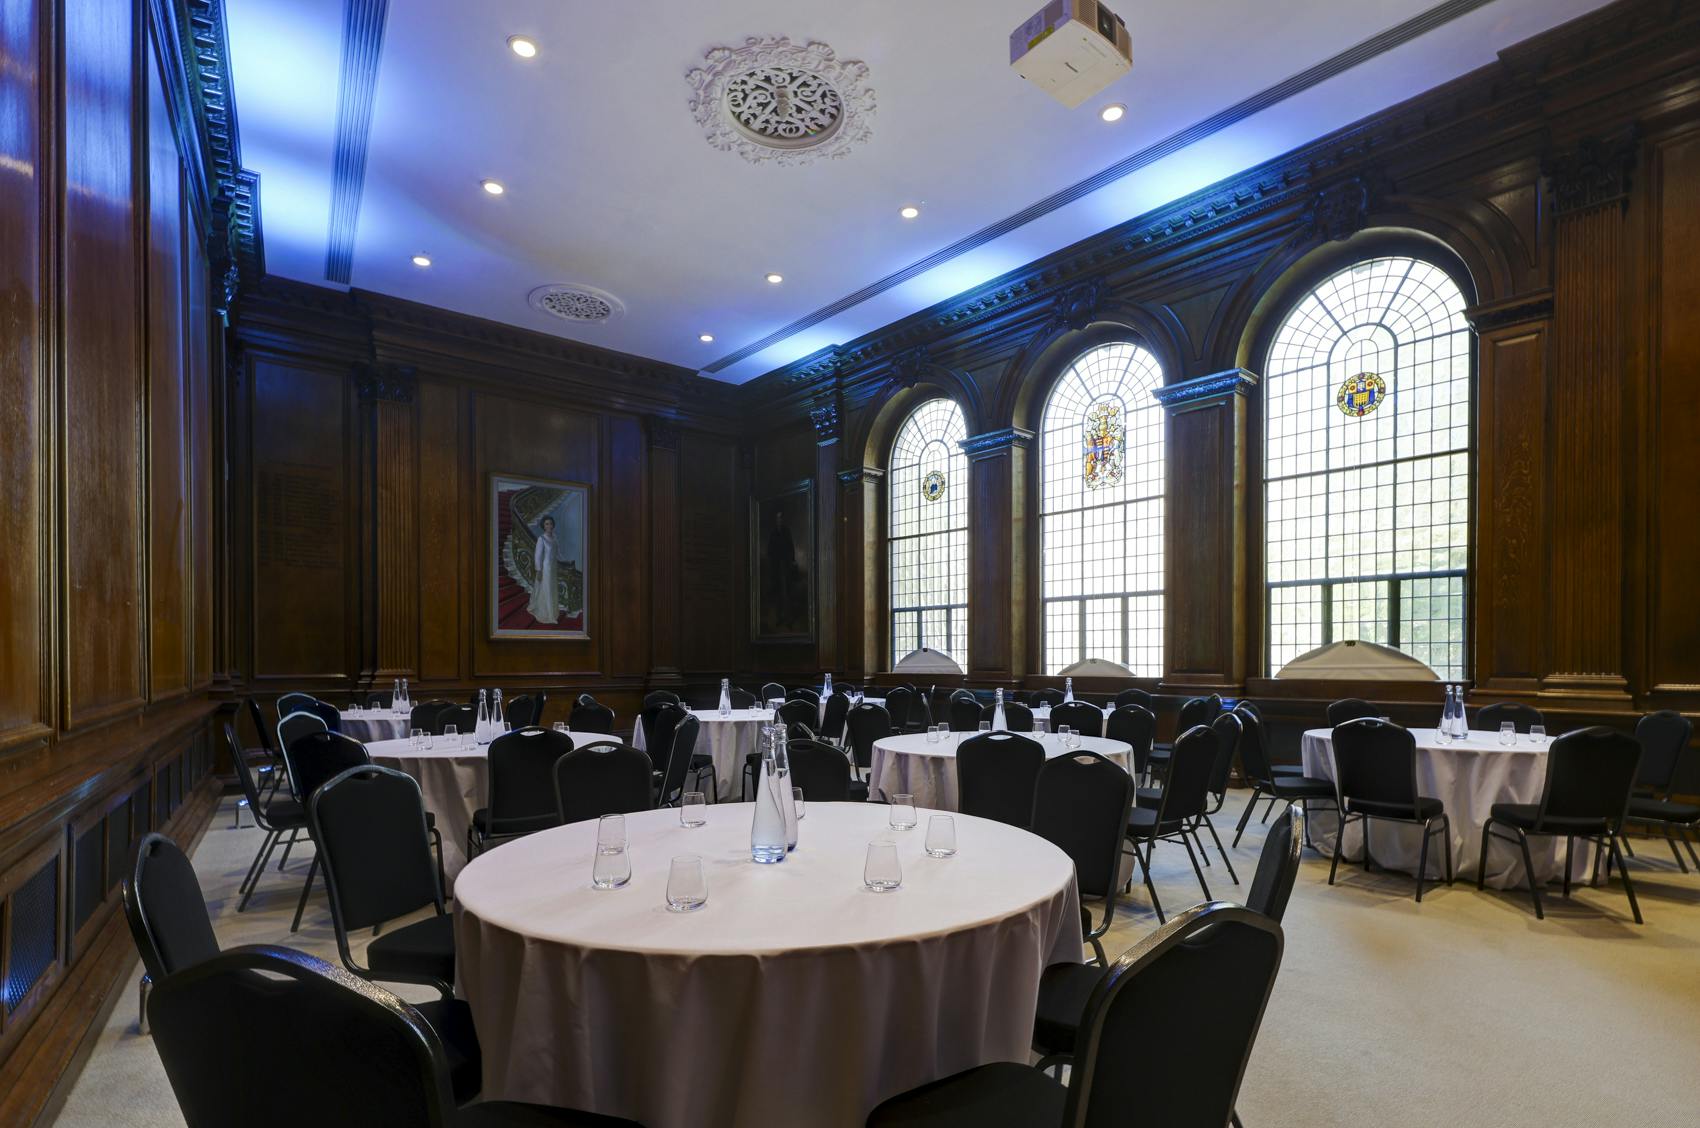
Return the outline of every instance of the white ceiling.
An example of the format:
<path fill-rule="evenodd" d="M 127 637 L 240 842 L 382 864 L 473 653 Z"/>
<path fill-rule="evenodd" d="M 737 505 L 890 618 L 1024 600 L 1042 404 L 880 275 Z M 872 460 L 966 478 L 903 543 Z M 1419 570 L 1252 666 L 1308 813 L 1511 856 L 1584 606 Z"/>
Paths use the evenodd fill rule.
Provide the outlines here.
<path fill-rule="evenodd" d="M 1064 108 L 1008 69 L 1007 36 L 1041 0 L 483 0 L 390 0 L 353 258 L 352 285 L 698 369 L 1160 140 L 1432 7 L 1437 0 L 1188 0 L 1109 0 L 1132 32 L 1133 72 L 1075 111 Z M 876 328 L 1492 61 L 1498 50 L 1601 5 L 1603 0 L 1496 0 L 715 373 L 736 383 Z M 244 163 L 261 175 L 261 216 L 269 272 L 324 285 L 344 0 L 225 0 Z M 751 34 L 825 41 L 844 59 L 865 61 L 876 100 L 871 139 L 844 157 L 797 168 L 755 163 L 710 147 L 691 114 L 686 74 L 712 46 L 739 46 Z M 617 294 L 626 313 L 607 325 L 573 325 L 529 308 L 528 292 L 552 282 L 583 283 Z M 523 62 L 505 46 L 513 33 L 535 38 L 541 54 Z M 1103 124 L 1096 111 L 1113 100 L 1129 107 L 1119 124 Z M 478 185 L 487 176 L 505 183 L 506 195 L 490 198 Z M 914 222 L 896 214 L 906 202 L 924 209 Z M 434 260 L 424 271 L 408 261 L 422 251 Z"/>

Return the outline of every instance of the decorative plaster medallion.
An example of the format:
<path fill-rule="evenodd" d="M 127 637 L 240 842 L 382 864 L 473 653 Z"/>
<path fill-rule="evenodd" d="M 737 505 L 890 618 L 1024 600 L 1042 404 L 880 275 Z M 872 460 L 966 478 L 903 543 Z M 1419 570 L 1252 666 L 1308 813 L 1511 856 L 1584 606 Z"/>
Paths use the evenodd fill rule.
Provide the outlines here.
<path fill-rule="evenodd" d="M 580 323 L 605 323 L 621 315 L 624 311 L 623 303 L 614 295 L 592 287 L 575 284 L 552 284 L 535 288 L 527 298 L 532 308 L 569 321 Z"/>
<path fill-rule="evenodd" d="M 839 60 L 832 48 L 815 40 L 799 47 L 784 36 L 751 37 L 739 48 L 715 47 L 705 54 L 705 65 L 690 70 L 686 77 L 693 91 L 689 107 L 711 146 L 735 152 L 750 161 L 800 166 L 824 158 L 838 158 L 870 137 L 875 100 L 867 82 L 868 66 L 860 61 Z"/>

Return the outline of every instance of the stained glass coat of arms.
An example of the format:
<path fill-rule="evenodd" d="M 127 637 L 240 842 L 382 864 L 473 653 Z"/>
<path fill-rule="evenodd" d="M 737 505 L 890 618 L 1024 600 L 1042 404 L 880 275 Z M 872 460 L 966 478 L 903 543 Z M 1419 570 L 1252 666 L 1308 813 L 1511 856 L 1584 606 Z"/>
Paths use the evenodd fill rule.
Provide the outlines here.
<path fill-rule="evenodd" d="M 1120 404 L 1112 400 L 1095 404 L 1088 412 L 1084 422 L 1084 483 L 1089 490 L 1119 483 L 1123 480 L 1126 439 Z"/>
<path fill-rule="evenodd" d="M 1346 416 L 1361 418 L 1374 411 L 1381 404 L 1387 393 L 1386 385 L 1382 378 L 1373 372 L 1362 372 L 1347 378 L 1337 391 L 1336 404 Z"/>

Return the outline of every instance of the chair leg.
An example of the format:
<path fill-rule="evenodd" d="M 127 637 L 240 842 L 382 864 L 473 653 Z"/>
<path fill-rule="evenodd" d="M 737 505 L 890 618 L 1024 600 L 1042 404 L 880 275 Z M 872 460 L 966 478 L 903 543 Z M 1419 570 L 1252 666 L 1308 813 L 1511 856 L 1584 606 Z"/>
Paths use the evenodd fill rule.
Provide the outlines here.
<path fill-rule="evenodd" d="M 1179 836 L 1181 842 L 1187 853 L 1199 882 L 1205 902 L 1212 899 L 1205 877 L 1194 853 L 1184 829 Z"/>
<path fill-rule="evenodd" d="M 1629 857 L 1636 857 L 1626 832 L 1619 831 L 1618 837 L 1622 839 L 1622 848 L 1624 853 Z"/>
<path fill-rule="evenodd" d="M 305 906 L 313 884 L 319 864 L 319 858 L 316 852 L 303 887 L 291 928 L 291 933 L 298 932 Z"/>
<path fill-rule="evenodd" d="M 1566 836 L 1564 856 L 1564 871 L 1562 877 L 1562 896 L 1567 899 L 1570 897 L 1571 881 L 1571 866 L 1573 847 L 1573 836 Z"/>
<path fill-rule="evenodd" d="M 1198 852 L 1205 866 L 1211 866 L 1212 864 L 1197 832 L 1196 822 L 1189 830 L 1194 843 L 1198 848 Z"/>
<path fill-rule="evenodd" d="M 1618 861 L 1626 893 L 1631 907 L 1635 922 L 1642 925 L 1644 922 L 1627 868 L 1623 866 L 1620 857 Z M 1614 841 L 1611 846 L 1612 851 L 1615 855 L 1617 848 Z"/>
<path fill-rule="evenodd" d="M 238 913 L 244 911 L 253 893 L 257 887 L 258 879 L 263 873 L 265 865 L 281 837 L 281 833 L 273 831 L 268 836 L 268 840 L 264 843 L 251 868 L 245 886 L 241 888 L 243 894 L 237 906 Z"/>
<path fill-rule="evenodd" d="M 1095 954 L 1095 957 L 1100 967 L 1108 967 L 1106 955 L 1099 938 L 1095 936 L 1089 936 L 1088 940 Z"/>
<path fill-rule="evenodd" d="M 1535 874 L 1528 846 L 1528 838 L 1521 828 L 1514 828 L 1517 832 L 1519 846 L 1522 854 L 1523 860 L 1537 919 L 1544 919 L 1544 913 L 1541 902 L 1539 888 L 1540 883 Z"/>
<path fill-rule="evenodd" d="M 296 828 L 292 832 L 288 841 L 284 843 L 284 849 L 278 864 L 278 871 L 282 872 L 284 868 L 291 849 L 296 842 L 301 828 Z"/>
<path fill-rule="evenodd" d="M 277 836 L 278 832 L 274 830 L 267 830 L 253 858 L 242 882 L 239 886 L 239 892 L 245 891 L 251 886 L 258 871 L 263 868 L 263 860 L 268 854 Z"/>
<path fill-rule="evenodd" d="M 1343 843 L 1347 822 L 1347 818 L 1341 818 L 1335 846 L 1332 855 L 1328 883 L 1331 887 L 1335 882 L 1340 857 L 1343 851 Z"/>
<path fill-rule="evenodd" d="M 1237 848 L 1241 837 L 1258 802 L 1263 789 L 1260 785 L 1255 785 L 1253 793 L 1244 810 L 1238 822 L 1232 845 Z"/>
<path fill-rule="evenodd" d="M 1485 881 L 1485 869 L 1488 852 L 1489 843 L 1492 837 L 1491 830 L 1494 820 L 1490 818 L 1483 824 L 1482 833 L 1482 843 L 1477 874 L 1477 890 L 1483 890 Z"/>
<path fill-rule="evenodd" d="M 1677 840 L 1672 834 L 1671 828 L 1667 825 L 1664 829 L 1664 835 L 1679 866 L 1680 871 L 1685 875 L 1688 871 L 1688 867 L 1678 847 Z"/>
<path fill-rule="evenodd" d="M 1152 901 L 1153 906 L 1159 918 L 1159 923 L 1166 923 L 1166 917 L 1162 909 L 1150 872 L 1151 859 L 1154 854 L 1155 840 L 1147 842 L 1147 852 L 1141 857 L 1137 843 L 1134 844 L 1135 857 L 1139 860 L 1145 884 Z"/>
<path fill-rule="evenodd" d="M 437 866 L 437 874 L 439 882 L 439 890 L 446 894 L 446 878 L 443 857 L 443 841 L 440 829 L 436 827 L 430 827 L 430 834 L 435 849 Z"/>
<path fill-rule="evenodd" d="M 1682 835 L 1684 845 L 1687 850 L 1692 861 L 1697 869 L 1700 869 L 1700 853 L 1696 852 L 1694 841 L 1689 832 L 1688 828 L 1683 828 Z"/>
<path fill-rule="evenodd" d="M 1237 1110 L 1231 1111 L 1231 1128 L 1244 1128 L 1237 1114 Z"/>
<path fill-rule="evenodd" d="M 1266 824 L 1274 809 L 1276 804 L 1276 798 L 1272 794 L 1260 820 L 1261 823 Z"/>
<path fill-rule="evenodd" d="M 1211 835 L 1219 853 L 1223 858 L 1234 884 L 1239 885 L 1237 875 L 1226 852 L 1223 847 L 1211 821 L 1207 815 L 1201 817 L 1201 821 Z"/>
<path fill-rule="evenodd" d="M 147 1004 L 152 984 L 150 976 L 144 971 L 139 984 L 139 1005 L 138 1032 L 142 1035 L 147 1037 L 150 1033 L 147 1014 Z"/>
<path fill-rule="evenodd" d="M 1426 862 L 1431 838 L 1430 829 L 1431 821 L 1425 820 L 1423 827 L 1423 839 L 1419 854 L 1419 862 L 1416 874 L 1416 886 L 1415 900 L 1419 905 L 1422 899 L 1423 883 L 1426 872 Z M 1369 824 L 1366 819 L 1366 831 Z"/>

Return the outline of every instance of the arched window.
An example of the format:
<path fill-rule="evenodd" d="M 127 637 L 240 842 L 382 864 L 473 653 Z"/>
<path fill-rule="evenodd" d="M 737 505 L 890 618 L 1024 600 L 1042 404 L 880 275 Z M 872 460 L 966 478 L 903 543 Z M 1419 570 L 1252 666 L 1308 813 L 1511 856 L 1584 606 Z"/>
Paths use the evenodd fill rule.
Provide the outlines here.
<path fill-rule="evenodd" d="M 1101 658 L 1125 664 L 1138 676 L 1161 676 L 1163 663 L 1164 503 L 1164 417 L 1151 392 L 1162 384 L 1161 366 L 1149 350 L 1128 341 L 1096 346 L 1076 359 L 1054 387 L 1044 409 L 1040 446 L 1042 463 L 1041 516 L 1045 672 L 1053 674 L 1083 658 Z"/>
<path fill-rule="evenodd" d="M 1271 675 L 1296 656 L 1328 641 L 1362 639 L 1390 645 L 1421 659 L 1450 681 L 1465 676 L 1466 589 L 1469 525 L 1472 353 L 1464 296 L 1449 274 L 1433 264 L 1404 256 L 1364 260 L 1330 276 L 1298 302 L 1275 333 L 1265 371 L 1265 504 L 1267 663 Z"/>
<path fill-rule="evenodd" d="M 888 475 L 891 630 L 892 665 L 919 646 L 943 651 L 966 668 L 967 648 L 968 479 L 967 460 L 959 444 L 966 438 L 966 424 L 958 404 L 943 398 L 923 402 L 906 418 L 893 445 Z"/>

